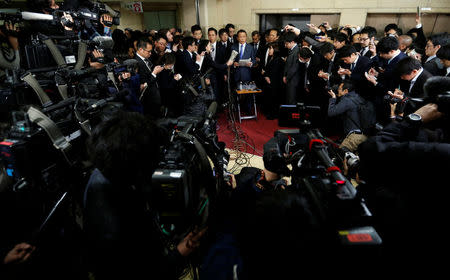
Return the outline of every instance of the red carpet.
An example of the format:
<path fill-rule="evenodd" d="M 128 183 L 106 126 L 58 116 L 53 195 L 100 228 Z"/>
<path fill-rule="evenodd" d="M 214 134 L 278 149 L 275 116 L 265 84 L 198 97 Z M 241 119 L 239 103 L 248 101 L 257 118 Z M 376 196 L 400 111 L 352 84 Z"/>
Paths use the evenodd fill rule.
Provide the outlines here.
<path fill-rule="evenodd" d="M 219 140 L 226 143 L 226 147 L 230 149 L 240 150 L 239 151 L 262 156 L 263 152 L 263 146 L 267 141 L 273 137 L 275 131 L 282 128 L 278 126 L 278 120 L 268 120 L 258 109 L 258 119 L 253 119 L 243 120 L 240 124 L 237 115 L 235 120 L 236 132 L 233 129 L 231 123 L 228 119 L 228 111 L 224 111 L 218 115 L 218 127 L 217 132 Z"/>

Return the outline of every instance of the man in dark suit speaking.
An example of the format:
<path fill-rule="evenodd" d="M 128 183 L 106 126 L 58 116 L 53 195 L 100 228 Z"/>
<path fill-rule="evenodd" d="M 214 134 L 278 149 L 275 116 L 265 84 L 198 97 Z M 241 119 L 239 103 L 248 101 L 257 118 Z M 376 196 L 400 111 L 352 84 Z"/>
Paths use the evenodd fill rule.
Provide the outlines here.
<path fill-rule="evenodd" d="M 253 46 L 246 43 L 247 39 L 247 33 L 243 30 L 239 30 L 237 34 L 238 44 L 233 45 L 231 49 L 238 52 L 234 65 L 235 69 L 235 82 L 241 82 L 239 81 L 246 82 L 252 80 L 251 73 L 251 68 L 255 61 L 255 52 Z M 238 62 L 241 60 L 250 60 L 244 65 Z"/>

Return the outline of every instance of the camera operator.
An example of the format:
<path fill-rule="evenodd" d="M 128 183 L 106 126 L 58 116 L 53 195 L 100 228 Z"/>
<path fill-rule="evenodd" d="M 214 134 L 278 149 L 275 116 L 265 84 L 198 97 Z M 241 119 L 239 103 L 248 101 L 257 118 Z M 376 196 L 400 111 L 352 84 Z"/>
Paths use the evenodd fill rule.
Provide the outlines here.
<path fill-rule="evenodd" d="M 20 66 L 20 58 L 18 36 L 18 29 L 12 23 L 6 22 L 0 29 L 0 42 L 1 46 L 0 59 L 0 72 L 4 69 L 14 70 L 18 70 Z M 0 75 L 3 76 L 3 73 Z"/>
<path fill-rule="evenodd" d="M 75 35 L 75 31 L 73 29 L 73 25 L 74 21 L 70 14 L 64 14 L 62 17 L 60 22 L 48 21 L 34 21 L 28 26 L 32 34 L 41 33 L 48 35 L 60 35 L 71 36 Z M 61 7 L 53 0 L 27 0 L 27 6 L 30 10 L 32 12 L 48 14 L 53 14 L 54 11 L 59 9 Z"/>
<path fill-rule="evenodd" d="M 84 228 L 87 240 L 88 269 L 94 273 L 96 279 L 143 279 L 147 278 L 162 279 L 178 279 L 179 274 L 184 268 L 185 258 L 199 246 L 200 238 L 205 234 L 206 229 L 193 231 L 182 240 L 168 242 L 157 225 L 157 216 L 153 208 L 159 197 L 152 197 L 151 182 L 153 171 L 159 163 L 160 147 L 167 138 L 160 128 L 140 114 L 128 112 L 118 112 L 109 119 L 97 126 L 88 142 L 88 151 L 96 168 L 92 173 L 84 193 Z"/>
<path fill-rule="evenodd" d="M 361 144 L 359 148 L 360 162 L 359 177 L 367 183 L 357 188 L 367 199 L 369 208 L 373 210 L 374 216 L 384 243 L 385 263 L 398 269 L 400 263 L 420 269 L 425 261 L 435 260 L 439 255 L 439 251 L 449 249 L 443 247 L 445 242 L 440 238 L 435 238 L 438 233 L 440 225 L 447 221 L 449 212 L 447 200 L 449 192 L 447 187 L 448 169 L 450 165 L 449 106 L 450 78 L 442 77 L 432 77 L 425 84 L 424 88 L 432 102 L 420 108 L 414 113 L 407 116 L 400 122 L 393 122 L 388 125 L 376 136 Z"/>
<path fill-rule="evenodd" d="M 328 91 L 330 96 L 328 110 L 328 117 L 334 117 L 339 116 L 342 118 L 343 132 L 344 138 L 339 148 L 346 147 L 350 152 L 355 152 L 359 144 L 367 140 L 367 136 L 363 134 L 362 126 L 360 120 L 361 119 L 358 107 L 360 103 L 364 102 L 362 97 L 354 91 L 353 83 L 349 80 L 346 80 L 339 85 L 337 96 L 332 89 Z M 339 101 L 337 101 L 337 97 L 340 97 Z"/>

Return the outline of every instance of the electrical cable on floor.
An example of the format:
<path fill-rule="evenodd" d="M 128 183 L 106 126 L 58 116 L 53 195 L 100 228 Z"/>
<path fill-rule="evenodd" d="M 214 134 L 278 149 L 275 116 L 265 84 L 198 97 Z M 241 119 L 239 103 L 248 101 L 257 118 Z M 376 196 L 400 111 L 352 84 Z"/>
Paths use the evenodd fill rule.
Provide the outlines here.
<path fill-rule="evenodd" d="M 233 145 L 230 152 L 230 159 L 233 159 L 235 163 L 233 166 L 228 168 L 230 173 L 234 173 L 238 172 L 241 168 L 246 166 L 251 167 L 251 159 L 255 153 L 262 156 L 262 153 L 256 149 L 253 140 L 242 130 L 240 126 L 236 121 L 235 112 L 237 112 L 236 105 L 236 101 L 231 91 L 230 78 L 230 68 L 228 68 L 228 73 L 227 87 L 229 99 L 228 103 L 227 122 L 228 120 L 227 130 L 232 132 L 234 136 L 233 141 Z"/>

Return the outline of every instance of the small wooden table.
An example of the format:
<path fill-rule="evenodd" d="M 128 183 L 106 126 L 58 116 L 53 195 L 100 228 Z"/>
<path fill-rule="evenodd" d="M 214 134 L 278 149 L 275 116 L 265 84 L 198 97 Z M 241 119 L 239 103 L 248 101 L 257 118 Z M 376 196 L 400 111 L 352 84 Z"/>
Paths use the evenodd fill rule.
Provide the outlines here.
<path fill-rule="evenodd" d="M 252 90 L 248 90 L 242 89 L 244 90 L 236 90 L 237 97 L 237 101 L 238 115 L 240 123 L 244 119 L 257 119 L 257 112 L 256 99 L 255 94 L 260 93 L 263 91 L 259 89 Z M 243 116 L 241 115 L 240 104 L 240 96 L 244 95 L 248 95 L 246 94 L 251 94 L 252 96 L 254 111 L 253 115 Z"/>

